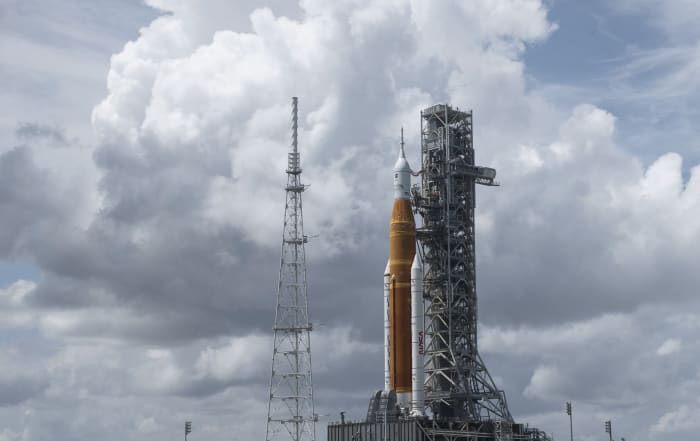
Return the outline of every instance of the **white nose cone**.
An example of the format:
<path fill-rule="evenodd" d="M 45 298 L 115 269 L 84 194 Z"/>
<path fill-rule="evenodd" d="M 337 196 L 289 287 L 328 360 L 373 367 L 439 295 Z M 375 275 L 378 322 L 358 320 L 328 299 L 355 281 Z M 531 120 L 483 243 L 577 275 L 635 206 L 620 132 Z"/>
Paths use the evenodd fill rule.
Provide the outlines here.
<path fill-rule="evenodd" d="M 421 282 L 422 280 L 422 273 L 423 269 L 422 265 L 422 261 L 419 253 L 416 253 L 414 257 L 411 269 L 411 272 L 412 276 L 420 274 Z"/>
<path fill-rule="evenodd" d="M 394 199 L 403 199 L 407 200 L 410 199 L 410 191 L 411 169 L 405 156 L 404 147 L 402 142 L 399 154 L 399 157 L 393 169 L 394 175 Z"/>

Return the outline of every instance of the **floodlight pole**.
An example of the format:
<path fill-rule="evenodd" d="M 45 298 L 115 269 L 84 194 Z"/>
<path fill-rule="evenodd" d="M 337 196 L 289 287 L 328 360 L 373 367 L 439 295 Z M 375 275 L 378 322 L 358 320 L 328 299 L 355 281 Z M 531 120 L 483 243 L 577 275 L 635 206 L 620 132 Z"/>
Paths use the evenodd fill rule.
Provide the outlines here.
<path fill-rule="evenodd" d="M 187 436 L 191 431 L 191 421 L 186 421 L 185 424 L 185 441 L 187 441 Z"/>
<path fill-rule="evenodd" d="M 605 427 L 606 431 L 609 435 L 609 440 L 612 441 L 613 441 L 612 432 L 612 427 L 611 420 L 609 420 L 605 422 Z"/>
<path fill-rule="evenodd" d="M 572 414 L 572 407 L 571 402 L 567 402 L 566 405 L 566 411 L 570 418 L 570 440 L 573 441 L 573 433 Z"/>

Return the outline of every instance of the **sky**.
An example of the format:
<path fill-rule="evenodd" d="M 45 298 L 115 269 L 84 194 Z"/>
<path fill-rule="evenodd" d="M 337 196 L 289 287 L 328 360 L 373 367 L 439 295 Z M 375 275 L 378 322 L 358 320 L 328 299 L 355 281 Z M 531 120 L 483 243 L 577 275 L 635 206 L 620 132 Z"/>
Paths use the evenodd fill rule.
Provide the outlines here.
<path fill-rule="evenodd" d="M 564 403 L 572 401 L 575 441 L 603 440 L 605 420 L 612 420 L 614 439 L 665 441 L 695 438 L 700 426 L 700 299 L 700 222 L 700 146 L 696 122 L 700 114 L 700 4 L 693 0 L 470 0 L 233 1 L 229 0 L 1 0 L 0 7 L 0 198 L 0 441 L 159 440 L 181 436 L 184 420 L 194 421 L 190 440 L 250 440 L 264 437 L 275 302 L 283 217 L 286 156 L 290 139 L 290 96 L 299 96 L 299 136 L 304 182 L 310 186 L 304 195 L 310 309 L 318 439 L 325 440 L 325 425 L 346 411 L 349 419 L 363 419 L 371 392 L 383 386 L 381 301 L 392 193 L 392 167 L 403 125 L 409 163 L 418 165 L 420 109 L 443 102 L 474 111 L 476 162 L 498 169 L 499 187 L 477 190 L 477 280 L 480 352 L 497 384 L 505 390 L 513 417 L 565 440 L 570 427 Z"/>

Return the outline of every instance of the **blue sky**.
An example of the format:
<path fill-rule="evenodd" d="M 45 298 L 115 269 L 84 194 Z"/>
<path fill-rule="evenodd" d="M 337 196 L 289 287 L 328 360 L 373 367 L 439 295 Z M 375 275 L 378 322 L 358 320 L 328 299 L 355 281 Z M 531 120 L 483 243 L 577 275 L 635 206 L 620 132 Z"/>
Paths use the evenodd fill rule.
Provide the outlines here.
<path fill-rule="evenodd" d="M 683 152 L 686 160 L 684 168 L 686 172 L 700 157 L 699 149 L 691 148 L 694 143 L 693 123 L 697 118 L 697 109 L 693 104 L 693 97 L 680 96 L 639 98 L 638 94 L 655 81 L 662 78 L 683 62 L 683 52 L 693 40 L 683 38 L 686 28 L 670 29 L 653 20 L 659 16 L 658 8 L 644 7 L 643 2 L 626 8 L 614 3 L 596 0 L 584 2 L 569 0 L 550 1 L 549 18 L 560 26 L 552 38 L 528 48 L 524 58 L 533 83 L 550 86 L 558 85 L 567 88 L 555 97 L 571 104 L 582 99 L 608 109 L 618 117 L 619 137 L 630 141 L 621 144 L 631 150 L 646 163 L 653 161 L 657 156 L 671 150 Z M 639 61 L 651 57 L 643 70 L 634 67 Z M 682 52 L 673 56 L 674 51 Z"/>
<path fill-rule="evenodd" d="M 9 1 L 0 5 L 0 102 L 6 110 L 0 117 L 0 366 L 0 441 L 150 439 L 179 436 L 181 420 L 197 421 L 192 439 L 260 438 L 264 425 L 269 362 L 289 130 L 289 96 L 300 96 L 300 141 L 305 182 L 312 184 L 304 199 L 307 232 L 315 236 L 308 249 L 316 393 L 321 426 L 345 409 L 351 419 L 362 418 L 371 391 L 381 385 L 381 276 L 386 260 L 392 176 L 400 126 L 405 128 L 409 163 L 417 165 L 419 109 L 442 100 L 474 111 L 477 161 L 497 168 L 502 187 L 478 190 L 477 254 L 481 352 L 497 383 L 505 389 L 515 418 L 554 433 L 556 440 L 569 433 L 563 402 L 574 401 L 576 441 L 600 439 L 603 420 L 613 419 L 618 435 L 641 440 L 691 439 L 700 427 L 700 373 L 697 369 L 700 212 L 700 156 L 696 124 L 700 94 L 699 8 L 693 0 L 547 1 L 532 0 L 444 1 L 438 6 L 412 0 L 304 1 L 207 0 L 91 1 Z"/>

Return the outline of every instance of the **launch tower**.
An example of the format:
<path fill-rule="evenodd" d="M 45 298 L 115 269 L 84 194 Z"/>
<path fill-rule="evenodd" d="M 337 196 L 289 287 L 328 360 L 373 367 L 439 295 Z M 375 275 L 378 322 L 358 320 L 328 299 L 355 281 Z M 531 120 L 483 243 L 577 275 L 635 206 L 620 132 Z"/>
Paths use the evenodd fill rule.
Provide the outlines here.
<path fill-rule="evenodd" d="M 436 421 L 450 422 L 492 420 L 513 423 L 504 393 L 496 387 L 478 352 L 477 341 L 477 305 L 475 259 L 475 184 L 498 185 L 494 180 L 497 171 L 490 168 L 475 166 L 473 142 L 472 113 L 453 109 L 447 105 L 436 105 L 421 111 L 422 192 L 414 189 L 414 206 L 423 218 L 423 225 L 417 233 L 427 271 L 424 276 L 424 295 L 428 302 L 426 313 L 426 362 L 425 399 Z"/>
<path fill-rule="evenodd" d="M 297 117 L 298 101 L 295 96 L 292 100 L 292 150 L 288 155 L 286 199 L 280 269 L 274 332 L 274 343 L 269 394 L 269 401 L 266 440 L 315 441 L 315 427 L 316 419 L 313 398 L 310 339 L 311 326 L 309 321 L 308 310 L 305 252 L 306 237 L 303 230 L 302 201 L 302 193 L 306 187 L 300 182 L 301 170 L 297 141 Z"/>

